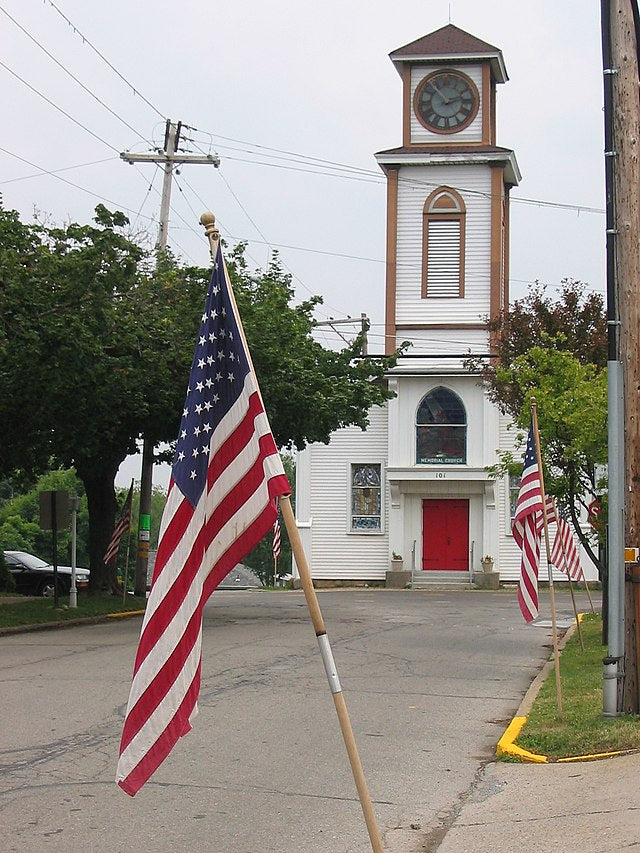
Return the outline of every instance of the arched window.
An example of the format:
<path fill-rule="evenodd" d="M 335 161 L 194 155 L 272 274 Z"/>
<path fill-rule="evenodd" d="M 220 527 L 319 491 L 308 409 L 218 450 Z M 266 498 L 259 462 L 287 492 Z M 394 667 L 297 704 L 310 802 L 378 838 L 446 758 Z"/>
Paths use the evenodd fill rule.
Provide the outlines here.
<path fill-rule="evenodd" d="M 425 396 L 418 407 L 416 421 L 416 463 L 421 464 L 466 464 L 466 445 L 467 425 L 466 410 L 460 398 L 453 392 L 443 387 L 439 387 L 434 389 Z"/>
<path fill-rule="evenodd" d="M 462 197 L 454 190 L 448 187 L 440 187 L 427 198 L 423 212 L 423 259 L 422 292 L 423 298 L 460 298 L 464 296 L 464 273 L 465 223 L 466 209 Z"/>

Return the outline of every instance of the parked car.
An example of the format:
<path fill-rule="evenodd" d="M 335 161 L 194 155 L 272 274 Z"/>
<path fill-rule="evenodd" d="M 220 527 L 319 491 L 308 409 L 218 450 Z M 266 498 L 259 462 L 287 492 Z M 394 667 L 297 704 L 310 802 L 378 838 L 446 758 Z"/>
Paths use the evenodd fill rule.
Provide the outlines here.
<path fill-rule="evenodd" d="M 53 565 L 32 554 L 20 551 L 4 551 L 4 558 L 16 584 L 16 592 L 23 594 L 49 597 L 54 595 L 54 570 Z M 68 594 L 70 590 L 72 569 L 68 566 L 57 566 L 59 595 Z M 76 590 L 88 588 L 90 572 L 87 568 L 76 567 Z"/>

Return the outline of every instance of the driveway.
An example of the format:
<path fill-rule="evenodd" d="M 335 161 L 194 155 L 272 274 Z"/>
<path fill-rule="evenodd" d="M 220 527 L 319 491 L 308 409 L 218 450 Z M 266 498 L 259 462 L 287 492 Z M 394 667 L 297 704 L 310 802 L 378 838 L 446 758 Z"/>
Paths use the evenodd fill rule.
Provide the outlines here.
<path fill-rule="evenodd" d="M 113 782 L 120 735 L 141 619 L 0 637 L 0 706 L 3 724 L 0 731 L 0 811 L 5 851 L 178 851 L 190 849 L 219 853 L 368 851 L 370 847 L 324 671 L 302 592 L 217 591 L 206 608 L 200 712 L 194 726 L 135 799 L 128 798 Z M 426 850 L 436 842 L 493 755 L 496 743 L 550 649 L 550 627 L 524 625 L 513 592 L 387 590 L 331 590 L 318 594 L 386 850 Z M 572 613 L 570 597 L 559 590 L 556 596 L 560 618 L 568 624 Z M 541 613 L 548 616 L 548 604 L 542 595 Z"/>

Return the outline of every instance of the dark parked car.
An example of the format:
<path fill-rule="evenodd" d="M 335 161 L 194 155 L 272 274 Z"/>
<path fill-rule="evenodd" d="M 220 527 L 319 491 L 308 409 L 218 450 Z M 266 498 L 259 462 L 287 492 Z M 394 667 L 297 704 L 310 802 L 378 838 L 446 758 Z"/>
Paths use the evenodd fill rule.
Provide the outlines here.
<path fill-rule="evenodd" d="M 48 596 L 54 596 L 54 570 L 53 565 L 31 554 L 20 551 L 4 551 L 4 558 L 16 584 L 16 592 L 27 595 Z M 62 595 L 69 593 L 71 585 L 71 566 L 58 566 L 58 593 Z M 76 586 L 77 590 L 85 589 L 89 583 L 90 570 L 84 568 L 76 567 Z"/>

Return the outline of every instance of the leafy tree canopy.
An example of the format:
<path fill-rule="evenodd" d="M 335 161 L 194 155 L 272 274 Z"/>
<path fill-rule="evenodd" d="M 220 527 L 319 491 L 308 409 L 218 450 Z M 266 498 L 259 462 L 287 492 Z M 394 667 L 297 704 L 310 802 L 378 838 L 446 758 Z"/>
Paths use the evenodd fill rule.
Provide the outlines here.
<path fill-rule="evenodd" d="M 585 286 L 578 282 L 565 280 L 556 301 L 548 299 L 544 288 L 536 285 L 525 299 L 516 302 L 510 314 L 489 326 L 497 334 L 497 358 L 490 364 L 479 366 L 492 400 L 525 431 L 530 423 L 532 397 L 536 400 L 546 487 L 570 513 L 576 532 L 596 565 L 598 561 L 591 542 L 579 524 L 580 516 L 597 490 L 596 467 L 607 462 L 607 443 L 606 319 L 602 297 L 598 294 L 587 294 Z M 522 463 L 507 452 L 492 472 L 497 475 L 505 471 L 520 473 Z"/>
<path fill-rule="evenodd" d="M 113 484 L 118 467 L 144 434 L 157 443 L 175 440 L 209 271 L 180 265 L 167 253 L 156 260 L 125 234 L 126 216 L 99 205 L 92 225 L 67 224 L 63 229 L 23 224 L 15 212 L 0 209 L 0 417 L 5 431 L 0 446 L 0 478 L 10 478 L 18 468 L 27 473 L 47 471 L 52 464 L 75 469 L 86 493 L 90 523 L 89 550 L 92 588 L 115 589 L 115 573 L 108 574 L 101 560 L 112 531 L 117 507 Z M 249 273 L 241 245 L 229 254 L 229 266 L 266 407 L 277 442 L 282 446 L 301 446 L 308 441 L 326 441 L 337 427 L 350 424 L 366 425 L 368 408 L 390 396 L 381 380 L 393 359 L 359 358 L 359 341 L 338 352 L 326 351 L 312 338 L 313 313 L 318 297 L 294 306 L 290 277 L 284 274 L 277 260 L 264 272 Z"/>

